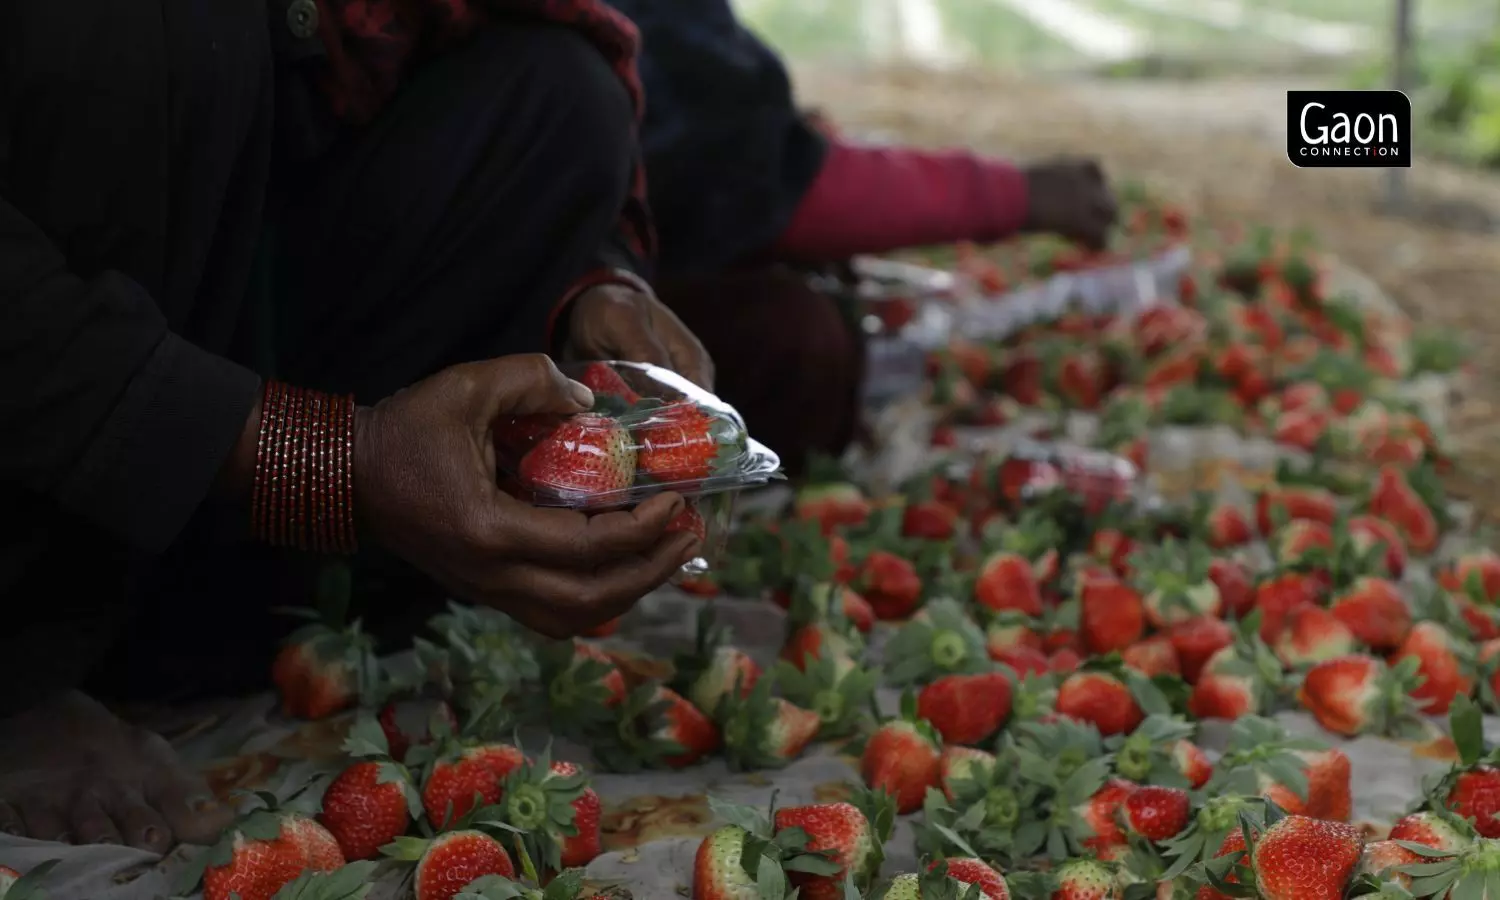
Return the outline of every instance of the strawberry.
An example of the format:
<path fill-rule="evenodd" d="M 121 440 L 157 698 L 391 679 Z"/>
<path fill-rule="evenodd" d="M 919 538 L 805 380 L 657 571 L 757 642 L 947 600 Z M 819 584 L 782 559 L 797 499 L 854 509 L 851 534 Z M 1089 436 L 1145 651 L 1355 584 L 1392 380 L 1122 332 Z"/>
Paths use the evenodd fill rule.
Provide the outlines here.
<path fill-rule="evenodd" d="M 384 735 L 375 720 L 361 716 L 352 726 L 343 750 L 357 760 L 333 779 L 325 790 L 318 821 L 336 840 L 344 858 L 348 860 L 376 859 L 381 848 L 406 832 L 412 820 L 422 813 L 422 803 L 406 767 L 390 759 Z"/>
<path fill-rule="evenodd" d="M 270 900 L 283 887 L 305 872 L 328 872 L 342 867 L 345 862 L 334 838 L 318 823 L 297 815 L 269 808 L 250 811 L 221 837 L 217 844 L 196 857 L 179 882 L 177 893 L 188 894 L 201 879 L 204 900 L 228 900 L 235 895 L 241 900 Z"/>
<path fill-rule="evenodd" d="M 970 784 L 986 783 L 992 777 L 997 760 L 994 754 L 976 748 L 957 746 L 946 746 L 940 757 L 940 768 L 939 783 L 944 795 L 949 801 L 953 801 L 958 790 Z"/>
<path fill-rule="evenodd" d="M 923 682 L 942 675 L 984 672 L 991 668 L 983 633 L 955 601 L 944 599 L 929 603 L 887 641 L 884 651 L 884 666 L 888 684 L 901 686 Z"/>
<path fill-rule="evenodd" d="M 1420 811 L 1407 815 L 1396 822 L 1388 835 L 1388 840 L 1415 843 L 1456 854 L 1472 844 L 1472 836 L 1461 822 L 1454 821 L 1448 813 L 1431 811 Z M 1500 803 L 1495 808 L 1500 812 Z"/>
<path fill-rule="evenodd" d="M 1263 536 L 1270 537 L 1277 529 L 1277 520 L 1284 517 L 1286 521 L 1307 520 L 1333 525 L 1337 518 L 1337 500 L 1334 494 L 1326 489 L 1309 485 L 1280 485 L 1261 492 L 1256 499 L 1256 516 L 1257 526 Z"/>
<path fill-rule="evenodd" d="M 478 879 L 492 875 L 510 879 L 516 876 L 514 865 L 505 848 L 494 838 L 477 830 L 460 830 L 441 833 L 430 839 L 403 837 L 386 848 L 386 853 L 396 859 L 416 863 L 411 892 L 416 900 L 452 900 Z"/>
<path fill-rule="evenodd" d="M 888 802 L 882 800 L 874 803 L 873 820 L 857 806 L 847 802 L 827 803 L 781 808 L 775 812 L 775 826 L 777 833 L 800 828 L 806 836 L 806 850 L 821 854 L 839 868 L 831 874 L 788 873 L 791 884 L 799 889 L 799 898 L 838 900 L 844 896 L 842 888 L 846 878 L 851 878 L 857 887 L 868 887 L 877 874 L 884 856 L 883 848 L 892 828 L 894 813 Z"/>
<path fill-rule="evenodd" d="M 1405 640 L 1412 627 L 1411 614 L 1396 585 L 1387 579 L 1370 577 L 1357 578 L 1347 589 L 1335 594 L 1330 610 L 1352 633 L 1356 639 L 1378 651 L 1392 651 Z"/>
<path fill-rule="evenodd" d="M 1180 788 L 1148 785 L 1134 790 L 1124 801 L 1121 811 L 1124 824 L 1130 833 L 1154 842 L 1164 842 L 1176 836 L 1188 826 L 1191 812 L 1191 800 L 1187 791 Z"/>
<path fill-rule="evenodd" d="M 1348 756 L 1335 747 L 1320 751 L 1297 751 L 1297 755 L 1304 761 L 1308 783 L 1306 815 L 1334 821 L 1348 822 L 1352 814 L 1351 780 L 1352 766 Z"/>
<path fill-rule="evenodd" d="M 1241 546 L 1250 543 L 1253 538 L 1253 532 L 1249 521 L 1237 507 L 1226 503 L 1220 503 L 1213 506 L 1206 517 L 1204 538 L 1212 548 L 1223 549 Z"/>
<path fill-rule="evenodd" d="M 1390 465 L 1381 467 L 1371 491 L 1367 505 L 1367 513 L 1390 523 L 1401 536 L 1407 547 L 1418 554 L 1427 554 L 1436 549 L 1440 538 L 1439 514 L 1418 489 L 1402 468 Z"/>
<path fill-rule="evenodd" d="M 1351 653 L 1356 650 L 1356 637 L 1340 618 L 1324 607 L 1307 604 L 1294 609 L 1287 618 L 1285 627 L 1275 644 L 1275 653 L 1288 668 L 1299 668 Z"/>
<path fill-rule="evenodd" d="M 671 689 L 654 682 L 646 682 L 633 689 L 616 709 L 614 725 L 600 728 L 592 751 L 600 764 L 614 771 L 631 772 L 646 767 L 686 768 L 721 747 L 721 737 L 718 728 L 702 711 Z"/>
<path fill-rule="evenodd" d="M 1382 519 L 1367 515 L 1356 515 L 1349 518 L 1345 527 L 1355 551 L 1361 555 L 1379 554 L 1375 557 L 1383 562 L 1385 574 L 1391 578 L 1400 578 L 1405 570 L 1407 559 L 1406 546 L 1399 532 L 1389 523 Z"/>
<path fill-rule="evenodd" d="M 599 829 L 600 802 L 597 794 L 588 788 L 586 776 L 580 768 L 572 763 L 551 761 L 550 752 L 545 751 L 534 761 L 527 761 L 513 769 L 504 780 L 503 800 L 489 811 L 501 822 L 513 829 L 525 853 L 524 865 L 527 860 L 535 860 L 549 871 L 560 871 L 564 866 L 563 856 L 564 844 L 570 839 L 578 839 L 569 850 L 576 856 L 597 856 L 601 848 Z M 579 821 L 579 811 L 594 821 Z"/>
<path fill-rule="evenodd" d="M 554 415 L 522 415 L 496 423 L 491 437 L 499 459 L 507 462 L 520 459 L 534 446 L 548 438 L 559 426 L 563 420 Z"/>
<path fill-rule="evenodd" d="M 517 466 L 518 475 L 527 486 L 568 497 L 586 498 L 617 493 L 630 487 L 634 481 L 637 467 L 636 452 L 629 432 L 615 419 L 589 414 L 580 414 L 565 421 L 524 455 Z"/>
<path fill-rule="evenodd" d="M 1196 683 L 1204 666 L 1211 657 L 1221 649 L 1234 643 L 1234 631 L 1228 624 L 1214 617 L 1203 616 L 1186 620 L 1171 627 L 1168 635 L 1180 664 L 1182 677 L 1190 684 Z"/>
<path fill-rule="evenodd" d="M 633 435 L 637 448 L 637 472 L 656 484 L 694 483 L 733 469 L 744 452 L 744 433 L 737 423 L 697 404 L 685 401 L 673 403 L 652 411 L 644 421 L 634 425 Z"/>
<path fill-rule="evenodd" d="M 907 814 L 921 807 L 926 791 L 937 786 L 941 769 L 940 760 L 941 745 L 940 738 L 929 723 L 916 718 L 915 700 L 908 694 L 903 700 L 903 716 L 881 724 L 867 740 L 860 762 L 861 773 L 866 785 L 875 790 L 883 790 L 894 797 L 899 814 Z"/>
<path fill-rule="evenodd" d="M 1040 650 L 1044 645 L 1043 639 L 1039 631 L 1041 623 L 1029 617 L 1016 613 L 1003 613 L 989 616 L 985 631 L 986 648 L 992 658 L 998 653 L 1014 647 L 1029 647 Z"/>
<path fill-rule="evenodd" d="M 585 366 L 577 380 L 591 390 L 597 396 L 602 395 L 621 400 L 627 405 L 633 405 L 641 400 L 640 395 L 630 387 L 619 373 L 606 362 L 591 362 Z"/>
<path fill-rule="evenodd" d="M 1011 711 L 1011 680 L 1007 675 L 997 672 L 978 674 L 944 676 L 930 683 L 917 696 L 917 716 L 929 722 L 938 732 L 946 743 L 976 746 L 1000 730 Z"/>
<path fill-rule="evenodd" d="M 1167 538 L 1159 547 L 1141 549 L 1132 558 L 1132 565 L 1136 573 L 1135 584 L 1142 593 L 1146 617 L 1155 628 L 1164 629 L 1199 616 L 1218 616 L 1222 607 L 1222 600 L 1217 586 L 1210 576 L 1211 552 L 1206 545 L 1200 543 L 1182 544 Z"/>
<path fill-rule="evenodd" d="M 902 533 L 905 537 L 918 539 L 940 541 L 952 539 L 956 533 L 960 513 L 952 506 L 936 500 L 908 503 L 903 512 L 902 523 Z"/>
<path fill-rule="evenodd" d="M 784 698 L 771 696 L 771 680 L 760 680 L 748 694 L 742 697 L 731 695 L 722 700 L 716 712 L 722 726 L 724 756 L 731 769 L 739 770 L 781 768 L 800 755 L 818 732 L 820 725 L 820 714 L 797 706 Z"/>
<path fill-rule="evenodd" d="M 1307 672 L 1297 692 L 1298 700 L 1324 728 L 1342 735 L 1409 733 L 1413 731 L 1415 707 L 1409 695 L 1415 687 L 1418 659 L 1408 659 L 1389 669 L 1378 659 L 1357 653 L 1316 664 Z"/>
<path fill-rule="evenodd" d="M 1119 900 L 1122 895 L 1116 873 L 1107 863 L 1087 858 L 1075 858 L 1064 862 L 1051 874 L 1056 887 L 1048 900 Z"/>
<path fill-rule="evenodd" d="M 1122 661 L 1126 666 L 1149 678 L 1161 675 L 1181 676 L 1181 664 L 1171 639 L 1165 635 L 1155 635 L 1137 642 L 1126 648 L 1121 655 Z"/>
<path fill-rule="evenodd" d="M 375 660 L 373 639 L 361 632 L 357 622 L 348 626 L 340 624 L 341 615 L 305 610 L 291 610 L 292 614 L 312 621 L 287 638 L 272 664 L 272 680 L 279 692 L 283 714 L 306 719 L 322 719 L 352 706 L 360 697 L 372 694 L 379 669 Z M 330 577 L 320 589 L 335 591 L 341 594 L 326 601 L 347 608 L 347 577 Z"/>
<path fill-rule="evenodd" d="M 1090 723 L 1097 727 L 1101 735 L 1127 734 L 1134 730 L 1144 718 L 1144 714 L 1126 684 L 1113 675 L 1102 671 L 1080 671 L 1068 676 L 1059 686 L 1055 706 L 1057 713 L 1077 721 Z"/>
<path fill-rule="evenodd" d="M 883 620 L 903 619 L 909 616 L 921 602 L 923 587 L 915 567 L 910 560 L 883 550 L 875 550 L 868 555 L 857 569 L 856 584 L 877 617 Z"/>
<path fill-rule="evenodd" d="M 1349 825 L 1292 815 L 1268 825 L 1251 850 L 1251 862 L 1257 890 L 1265 900 L 1340 900 L 1360 861 L 1364 842 L 1358 830 Z"/>
<path fill-rule="evenodd" d="M 775 884 L 784 892 L 792 878 L 831 877 L 843 867 L 828 851 L 811 849 L 809 832 L 794 827 L 782 828 L 778 821 L 773 835 L 773 824 L 763 811 L 724 803 L 711 796 L 708 803 L 716 817 L 729 823 L 702 839 L 695 858 L 691 900 L 739 900 L 784 895 L 766 891 L 767 884 Z"/>
<path fill-rule="evenodd" d="M 1314 604 L 1322 592 L 1322 586 L 1311 576 L 1304 573 L 1289 572 L 1274 576 L 1258 584 L 1255 589 L 1255 607 L 1261 616 L 1259 634 L 1262 641 L 1274 645 L 1284 630 L 1288 619 L 1295 610 L 1303 606 Z"/>
<path fill-rule="evenodd" d="M 623 617 L 616 617 L 583 631 L 581 636 L 598 639 L 609 637 L 617 633 L 621 626 Z M 669 523 L 668 530 L 672 530 L 672 525 Z M 683 518 L 680 513 L 678 519 Z"/>
<path fill-rule="evenodd" d="M 1047 655 L 1041 650 L 1029 645 L 1016 645 L 995 650 L 991 647 L 989 654 L 993 660 L 1008 667 L 1021 677 L 1045 674 L 1052 670 L 1052 664 Z"/>
<path fill-rule="evenodd" d="M 690 500 L 685 503 L 683 509 L 667 524 L 666 533 L 677 533 L 684 532 L 693 534 L 701 541 L 705 541 L 707 537 L 707 523 L 695 503 Z"/>
<path fill-rule="evenodd" d="M 1043 611 L 1039 584 L 1031 562 L 1019 554 L 1001 551 L 992 554 L 983 561 L 974 584 L 974 598 L 980 605 L 995 611 L 1013 610 L 1029 616 L 1040 616 Z"/>
<path fill-rule="evenodd" d="M 1418 675 L 1423 682 L 1411 692 L 1411 696 L 1418 701 L 1423 711 L 1435 715 L 1446 714 L 1456 697 L 1469 695 L 1473 688 L 1470 666 L 1473 656 L 1473 649 L 1438 622 L 1424 621 L 1414 625 L 1403 642 L 1391 656 L 1392 665 L 1397 664 L 1404 660 L 1413 659 L 1418 662 Z"/>
<path fill-rule="evenodd" d="M 1295 448 L 1311 453 L 1316 452 L 1328 431 L 1333 419 L 1329 411 L 1310 408 L 1284 410 L 1273 418 L 1271 437 L 1276 443 Z"/>
<path fill-rule="evenodd" d="M 525 762 L 524 756 L 517 748 L 503 743 L 454 748 L 433 753 L 422 785 L 421 801 L 428 820 L 434 827 L 441 829 L 465 817 L 475 807 L 476 799 L 483 805 L 490 805 L 500 801 L 503 780 L 517 767 Z"/>
<path fill-rule="evenodd" d="M 797 493 L 794 503 L 794 513 L 799 520 L 819 522 L 825 534 L 831 534 L 841 526 L 857 526 L 863 524 L 870 516 L 873 507 L 858 487 L 847 483 L 826 483 L 803 487 Z"/>
<path fill-rule="evenodd" d="M 1101 527 L 1094 531 L 1090 538 L 1087 552 L 1088 556 L 1107 566 L 1118 577 L 1128 577 L 1130 572 L 1129 557 L 1135 551 L 1136 543 L 1129 535 L 1117 528 Z"/>
<path fill-rule="evenodd" d="M 1102 577 L 1082 577 L 1078 589 L 1079 611 L 1079 634 L 1085 648 L 1092 654 L 1103 654 L 1122 650 L 1140 640 L 1145 630 L 1145 609 L 1141 595 L 1128 585 L 1111 575 Z"/>
<path fill-rule="evenodd" d="M 1472 599 L 1491 604 L 1500 603 L 1500 555 L 1488 548 L 1460 555 L 1435 573 L 1438 583 L 1451 593 L 1469 595 Z"/>
<path fill-rule="evenodd" d="M 1475 765 L 1457 774 L 1443 799 L 1444 806 L 1459 817 L 1470 821 L 1480 836 L 1491 839 L 1500 838 L 1500 768 L 1487 765 Z"/>
<path fill-rule="evenodd" d="M 1411 879 L 1400 867 L 1421 863 L 1425 861 L 1424 857 L 1393 840 L 1389 840 L 1370 842 L 1365 845 L 1360 862 L 1355 873 L 1356 877 L 1368 875 L 1378 880 L 1387 879 L 1409 888 Z"/>
<path fill-rule="evenodd" d="M 845 585 L 826 582 L 811 583 L 800 582 L 789 592 L 776 592 L 788 596 L 788 623 L 794 626 L 817 623 L 839 626 L 849 625 L 864 634 L 872 629 L 877 614 L 865 597 Z"/>
<path fill-rule="evenodd" d="M 1261 689 L 1259 680 L 1252 674 L 1238 674 L 1216 673 L 1206 667 L 1194 684 L 1188 703 L 1188 711 L 1195 717 L 1201 719 L 1220 719 L 1232 721 L 1242 716 L 1255 714 L 1261 710 Z"/>
<path fill-rule="evenodd" d="M 1228 558 L 1216 558 L 1209 565 L 1208 576 L 1219 591 L 1222 613 L 1239 618 L 1247 617 L 1255 606 L 1255 590 L 1250 573 L 1243 564 Z"/>
<path fill-rule="evenodd" d="M 1328 558 L 1335 550 L 1335 536 L 1332 526 L 1325 523 L 1302 519 L 1290 521 L 1275 533 L 1272 539 L 1272 554 L 1275 562 L 1283 568 L 1295 567 L 1308 569 Z"/>
<path fill-rule="evenodd" d="M 862 666 L 846 655 L 829 655 L 812 661 L 800 669 L 783 660 L 778 662 L 775 672 L 776 681 L 784 696 L 793 703 L 814 713 L 818 718 L 818 735 L 823 738 L 833 738 L 845 736 L 858 727 L 869 708 L 880 677 L 876 670 Z"/>
<path fill-rule="evenodd" d="M 974 858 L 950 858 L 934 861 L 928 868 L 929 873 L 938 873 L 941 869 L 949 877 L 965 888 L 977 886 L 980 890 L 974 900 L 1009 900 L 1010 896 L 1009 888 L 1003 876 L 996 870 L 981 860 Z"/>
<path fill-rule="evenodd" d="M 1183 739 L 1174 744 L 1172 753 L 1174 762 L 1178 770 L 1188 782 L 1190 787 L 1196 790 L 1206 784 L 1212 774 L 1212 764 L 1204 750 L 1191 741 Z"/>
<path fill-rule="evenodd" d="M 441 735 L 450 735 L 458 731 L 458 721 L 451 706 L 443 700 L 394 700 L 383 706 L 377 719 L 392 759 L 403 761 L 410 747 L 429 745 Z"/>
<path fill-rule="evenodd" d="M 728 644 L 731 636 L 727 629 L 717 624 L 712 606 L 703 608 L 697 617 L 694 653 L 677 657 L 674 665 L 675 673 L 674 688 L 697 708 L 711 715 L 717 714 L 721 702 L 728 696 L 747 696 L 761 679 L 761 667 L 745 652 Z"/>
<path fill-rule="evenodd" d="M 540 655 L 548 718 L 559 727 L 575 731 L 614 720 L 612 710 L 626 698 L 626 686 L 624 677 L 614 660 L 598 648 L 585 642 L 575 640 L 559 642 L 546 648 Z"/>
<path fill-rule="evenodd" d="M 1126 843 L 1126 837 L 1119 827 L 1120 809 L 1139 787 L 1135 783 L 1118 778 L 1111 778 L 1075 810 L 1088 829 L 1089 835 L 1082 841 L 1085 848 L 1101 856 Z"/>
<path fill-rule="evenodd" d="M 598 795 L 592 788 L 585 785 L 577 798 L 572 801 L 574 834 L 562 834 L 559 863 L 561 868 L 565 869 L 585 866 L 602 853 L 602 803 Z M 551 765 L 551 773 L 562 778 L 571 778 L 581 774 L 581 770 L 573 763 L 555 760 Z"/>
<path fill-rule="evenodd" d="M 691 893 L 692 900 L 745 900 L 759 897 L 756 887 L 756 878 L 745 871 L 742 860 L 746 852 L 746 845 L 751 837 L 745 829 L 734 825 L 726 825 L 716 830 L 703 839 L 696 852 Z"/>
<path fill-rule="evenodd" d="M 805 669 L 809 662 L 827 658 L 850 657 L 857 655 L 857 645 L 850 636 L 825 623 L 815 622 L 797 628 L 789 634 L 780 652 L 780 658 L 800 670 Z"/>

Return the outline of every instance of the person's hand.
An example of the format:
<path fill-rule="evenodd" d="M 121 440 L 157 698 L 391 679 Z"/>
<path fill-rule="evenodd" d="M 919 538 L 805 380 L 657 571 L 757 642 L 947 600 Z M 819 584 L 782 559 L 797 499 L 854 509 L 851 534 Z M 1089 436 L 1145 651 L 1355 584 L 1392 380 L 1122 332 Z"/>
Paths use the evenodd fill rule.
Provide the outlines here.
<path fill-rule="evenodd" d="M 1116 220 L 1118 206 L 1097 161 L 1071 158 L 1061 158 L 1032 165 L 1025 169 L 1028 192 L 1028 214 L 1023 227 L 1025 231 L 1054 233 L 1093 249 L 1102 249 Z"/>
<path fill-rule="evenodd" d="M 624 285 L 606 284 L 589 288 L 573 300 L 569 312 L 565 356 L 571 359 L 611 359 L 654 364 L 674 371 L 703 388 L 713 390 L 714 366 L 702 344 L 677 316 L 654 296 Z"/>
<path fill-rule="evenodd" d="M 518 355 L 449 368 L 356 415 L 355 500 L 361 526 L 377 541 L 427 573 L 458 598 L 498 608 L 535 631 L 557 638 L 574 635 L 618 616 L 698 553 L 697 537 L 665 530 L 685 504 L 681 496 L 665 492 L 629 510 L 586 516 L 582 512 L 534 507 L 504 493 L 497 484 L 492 425 L 511 416 L 579 413 L 591 407 L 593 397 L 587 388 L 564 377 L 546 355 Z"/>

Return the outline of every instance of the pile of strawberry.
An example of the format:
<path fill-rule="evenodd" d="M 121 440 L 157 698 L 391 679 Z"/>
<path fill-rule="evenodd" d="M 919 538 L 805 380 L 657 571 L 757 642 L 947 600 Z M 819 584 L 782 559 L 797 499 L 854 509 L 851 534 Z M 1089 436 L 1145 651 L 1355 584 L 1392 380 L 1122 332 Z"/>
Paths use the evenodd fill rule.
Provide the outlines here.
<path fill-rule="evenodd" d="M 1077 410 L 1100 415 L 1103 446 L 1143 463 L 1145 432 L 1155 425 L 1229 425 L 1292 448 L 1381 463 L 1447 465 L 1439 434 L 1400 390 L 1401 382 L 1425 372 L 1451 372 L 1464 361 L 1460 345 L 1446 335 L 1415 331 L 1407 319 L 1365 308 L 1355 299 L 1330 294 L 1324 265 L 1302 240 L 1283 238 L 1265 229 L 1242 237 L 1202 228 L 1188 235 L 1179 211 L 1147 204 L 1135 209 L 1133 226 L 1190 240 L 1194 265 L 1180 278 L 1176 295 L 1138 315 L 1090 314 L 1076 310 L 1035 324 L 999 343 L 956 338 L 929 359 L 933 401 L 944 413 L 944 425 L 933 434 L 936 445 L 952 445 L 954 425 L 998 425 L 1011 421 L 1024 410 Z"/>

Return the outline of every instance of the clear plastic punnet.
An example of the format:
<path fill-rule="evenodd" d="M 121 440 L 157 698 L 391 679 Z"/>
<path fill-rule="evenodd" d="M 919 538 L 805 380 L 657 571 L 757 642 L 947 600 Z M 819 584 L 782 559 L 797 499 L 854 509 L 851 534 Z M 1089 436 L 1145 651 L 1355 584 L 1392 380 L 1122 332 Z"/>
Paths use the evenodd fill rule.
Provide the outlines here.
<path fill-rule="evenodd" d="M 563 365 L 563 372 L 592 389 L 596 400 L 591 411 L 567 417 L 545 416 L 517 417 L 496 425 L 495 442 L 502 485 L 512 494 L 536 505 L 598 511 L 629 507 L 659 492 L 674 491 L 693 499 L 737 491 L 779 478 L 780 460 L 774 452 L 750 437 L 742 418 L 734 408 L 673 372 L 651 365 L 626 362 L 595 362 Z"/>

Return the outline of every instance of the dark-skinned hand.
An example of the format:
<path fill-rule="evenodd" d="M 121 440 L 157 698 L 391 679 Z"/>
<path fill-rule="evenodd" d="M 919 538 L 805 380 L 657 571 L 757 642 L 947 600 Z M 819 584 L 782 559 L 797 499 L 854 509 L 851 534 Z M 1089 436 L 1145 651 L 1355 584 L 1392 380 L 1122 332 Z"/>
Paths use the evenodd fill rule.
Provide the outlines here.
<path fill-rule="evenodd" d="M 698 541 L 691 533 L 666 533 L 666 526 L 685 505 L 680 495 L 664 492 L 631 509 L 589 516 L 577 511 L 534 507 L 503 492 L 496 483 L 496 459 L 492 437 L 493 424 L 510 416 L 577 413 L 588 409 L 593 399 L 587 388 L 566 378 L 546 355 L 518 355 L 449 368 L 357 414 L 355 475 L 360 525 L 380 543 L 427 573 L 458 598 L 497 608 L 531 629 L 556 639 L 574 635 L 619 616 L 698 553 Z"/>
<path fill-rule="evenodd" d="M 1060 158 L 1031 165 L 1025 169 L 1028 192 L 1028 213 L 1023 229 L 1030 232 L 1054 233 L 1095 250 L 1103 248 L 1117 217 L 1117 203 L 1099 164 L 1091 159 Z"/>
<path fill-rule="evenodd" d="M 674 371 L 706 390 L 713 390 L 714 366 L 704 347 L 678 316 L 652 295 L 624 285 L 606 284 L 588 289 L 573 300 L 568 319 L 568 331 L 564 347 L 564 358 L 582 360 L 611 359 L 654 364 Z"/>

